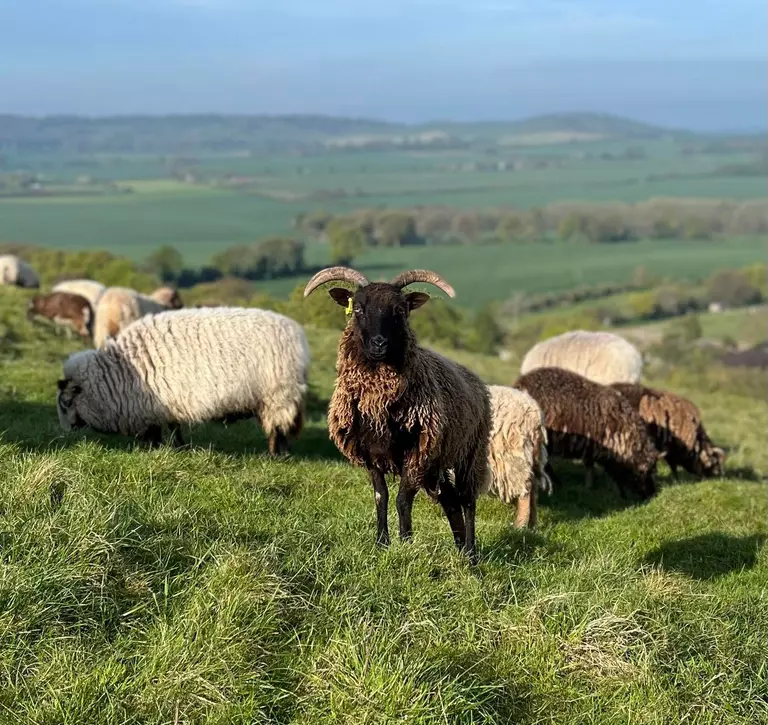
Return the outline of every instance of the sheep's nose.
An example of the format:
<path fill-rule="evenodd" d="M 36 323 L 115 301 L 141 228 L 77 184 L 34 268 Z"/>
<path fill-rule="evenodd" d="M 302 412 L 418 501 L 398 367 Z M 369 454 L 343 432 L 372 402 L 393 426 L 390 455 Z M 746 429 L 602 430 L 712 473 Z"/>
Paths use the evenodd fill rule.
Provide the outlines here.
<path fill-rule="evenodd" d="M 385 337 L 381 335 L 375 335 L 371 340 L 372 345 L 377 348 L 383 349 L 387 346 L 387 341 Z"/>

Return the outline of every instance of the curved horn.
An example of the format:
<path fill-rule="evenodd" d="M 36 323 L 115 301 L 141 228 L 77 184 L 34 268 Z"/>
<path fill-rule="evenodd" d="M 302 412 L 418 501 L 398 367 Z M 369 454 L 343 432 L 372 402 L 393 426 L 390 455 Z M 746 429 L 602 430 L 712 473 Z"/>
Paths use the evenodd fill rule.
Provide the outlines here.
<path fill-rule="evenodd" d="M 434 285 L 443 291 L 451 298 L 455 298 L 455 291 L 453 287 L 438 274 L 429 270 L 417 269 L 404 272 L 398 275 L 392 280 L 391 284 L 401 289 L 408 285 L 417 282 L 422 282 Z"/>
<path fill-rule="evenodd" d="M 305 298 L 321 285 L 331 281 L 344 281 L 353 283 L 360 287 L 368 285 L 369 281 L 363 274 L 358 271 L 348 267 L 340 266 L 337 266 L 324 269 L 315 274 L 307 284 L 304 291 Z"/>

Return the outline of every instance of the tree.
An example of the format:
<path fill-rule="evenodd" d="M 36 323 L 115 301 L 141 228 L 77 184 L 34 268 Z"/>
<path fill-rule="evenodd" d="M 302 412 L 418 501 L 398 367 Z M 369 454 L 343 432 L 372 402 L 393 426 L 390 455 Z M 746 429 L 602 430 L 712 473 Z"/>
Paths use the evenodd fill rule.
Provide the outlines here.
<path fill-rule="evenodd" d="M 183 258 L 180 252 L 170 245 L 166 245 L 152 252 L 144 261 L 143 268 L 148 272 L 155 274 L 165 282 L 176 281 L 183 270 Z"/>
<path fill-rule="evenodd" d="M 348 265 L 363 252 L 366 242 L 366 236 L 364 231 L 360 226 L 347 221 L 335 219 L 326 227 L 326 233 L 330 246 L 332 263 L 337 264 Z"/>
<path fill-rule="evenodd" d="M 414 220 L 411 215 L 401 212 L 389 212 L 380 216 L 377 221 L 375 233 L 375 238 L 379 245 L 388 247 L 420 244 L 424 242 L 417 234 Z"/>
<path fill-rule="evenodd" d="M 503 332 L 497 322 L 492 310 L 489 306 L 485 306 L 475 314 L 467 345 L 468 349 L 477 352 L 485 354 L 495 354 L 499 346 L 503 340 Z"/>
<path fill-rule="evenodd" d="M 525 223 L 522 217 L 517 214 L 506 214 L 499 222 L 496 231 L 497 236 L 501 241 L 510 243 L 524 241 L 526 240 L 525 229 Z"/>
<path fill-rule="evenodd" d="M 751 284 L 747 276 L 741 272 L 728 270 L 723 270 L 709 279 L 707 286 L 710 301 L 717 302 L 729 307 L 738 307 L 760 302 L 762 295 L 759 288 Z"/>

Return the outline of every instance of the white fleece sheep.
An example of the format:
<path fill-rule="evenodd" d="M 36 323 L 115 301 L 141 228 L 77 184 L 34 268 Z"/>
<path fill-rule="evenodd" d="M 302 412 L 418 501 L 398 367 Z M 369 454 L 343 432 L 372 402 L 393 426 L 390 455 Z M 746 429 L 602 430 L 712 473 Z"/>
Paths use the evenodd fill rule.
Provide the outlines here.
<path fill-rule="evenodd" d="M 154 292 L 152 296 L 144 295 L 132 289 L 123 287 L 109 287 L 102 294 L 94 311 L 93 341 L 95 347 L 101 348 L 107 339 L 115 337 L 130 324 L 149 314 L 155 314 L 168 310 L 171 306 L 168 302 L 168 288 L 160 288 Z"/>
<path fill-rule="evenodd" d="M 489 442 L 487 474 L 483 489 L 508 504 L 517 504 L 515 527 L 520 528 L 526 527 L 535 528 L 537 519 L 536 504 L 536 488 L 550 494 L 553 486 L 545 470 L 548 462 L 546 430 L 544 426 L 544 415 L 535 400 L 525 392 L 505 386 L 488 386 L 492 415 L 492 428 Z M 454 473 L 451 469 L 448 476 L 453 480 Z"/>
<path fill-rule="evenodd" d="M 530 349 L 523 360 L 521 367 L 521 375 L 543 367 L 558 367 L 581 375 L 599 384 L 608 385 L 619 382 L 634 383 L 638 382 L 642 376 L 643 362 L 640 352 L 630 343 L 620 336 L 606 332 L 591 332 L 578 330 L 565 333 L 540 342 Z"/>
<path fill-rule="evenodd" d="M 492 430 L 489 445 L 487 491 L 508 504 L 517 503 L 516 527 L 536 527 L 536 489 L 551 493 L 552 484 L 545 471 L 548 460 L 546 447 L 547 439 L 543 413 L 534 399 L 525 392 L 503 386 L 489 386 L 492 412 Z"/>
<path fill-rule="evenodd" d="M 108 341 L 103 348 L 76 353 L 64 363 L 64 380 L 60 381 L 56 407 L 63 430 L 87 426 L 103 432 L 115 432 L 159 443 L 162 425 L 168 424 L 177 432 L 179 424 L 192 424 L 206 421 L 250 417 L 257 417 L 269 439 L 271 454 L 285 451 L 288 437 L 297 435 L 302 425 L 310 351 L 302 327 L 292 319 L 267 310 L 237 308 L 199 308 L 146 316 L 125 329 L 117 339 Z"/>
<path fill-rule="evenodd" d="M 93 280 L 85 279 L 76 279 L 63 281 L 55 285 L 52 289 L 53 292 L 65 292 L 82 296 L 88 300 L 94 311 L 106 287 L 101 283 Z"/>
<path fill-rule="evenodd" d="M 16 286 L 26 288 L 39 288 L 39 277 L 32 267 L 15 255 L 0 255 L 0 285 L 5 285 Z"/>

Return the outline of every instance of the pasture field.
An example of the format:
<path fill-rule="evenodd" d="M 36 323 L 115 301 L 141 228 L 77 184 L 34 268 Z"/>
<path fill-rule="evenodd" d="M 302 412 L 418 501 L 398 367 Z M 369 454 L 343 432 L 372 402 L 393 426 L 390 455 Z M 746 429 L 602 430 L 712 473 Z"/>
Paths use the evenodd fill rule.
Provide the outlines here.
<path fill-rule="evenodd" d="M 126 440 L 92 434 L 60 435 L 55 410 L 55 389 L 64 356 L 81 347 L 23 319 L 26 291 L 0 289 L 0 722 L 45 724 L 184 723 L 541 723 L 754 725 L 768 720 L 768 579 L 765 390 L 732 385 L 728 373 L 673 370 L 651 381 L 691 396 L 703 410 L 710 434 L 730 453 L 724 480 L 673 483 L 664 467 L 658 496 L 644 506 L 621 500 L 609 481 L 598 475 L 596 491 L 582 489 L 582 469 L 555 463 L 566 485 L 542 500 L 538 533 L 515 532 L 509 509 L 488 497 L 479 505 L 478 530 L 481 564 L 473 569 L 454 550 L 447 525 L 437 508 L 418 496 L 414 514 L 415 541 L 376 550 L 373 498 L 364 473 L 344 463 L 328 440 L 323 411 L 333 384 L 336 334 L 308 329 L 313 355 L 309 424 L 288 460 L 267 461 L 261 435 L 248 422 L 195 429 L 190 450 L 146 450 Z M 511 383 L 517 363 L 464 353 L 457 356 L 489 382 Z"/>
<path fill-rule="evenodd" d="M 432 246 L 367 249 L 355 262 L 355 266 L 374 279 L 390 278 L 403 269 L 427 267 L 444 275 L 457 290 L 457 304 L 469 308 L 476 308 L 486 303 L 505 300 L 517 292 L 536 293 L 555 292 L 581 286 L 612 282 L 619 283 L 632 281 L 634 270 L 641 266 L 649 273 L 664 278 L 679 280 L 695 280 L 709 276 L 718 269 L 744 266 L 765 260 L 765 241 L 757 238 L 735 238 L 715 241 L 647 240 L 622 244 L 600 244 L 552 242 L 520 245 L 502 244 L 471 246 Z M 307 275 L 257 282 L 258 288 L 276 296 L 285 296 L 298 284 L 306 281 Z M 307 247 L 306 263 L 321 266 L 330 262 L 326 247 L 321 244 L 312 244 Z"/>
<path fill-rule="evenodd" d="M 722 169 L 755 160 L 748 153 L 682 153 L 683 144 L 665 139 L 619 140 L 496 149 L 491 153 L 480 149 L 335 153 L 308 155 L 191 154 L 189 158 L 143 155 L 10 155 L 3 159 L 3 173 L 23 171 L 44 174 L 54 196 L 0 199 L 0 240 L 31 243 L 46 247 L 71 248 L 106 248 L 139 260 L 162 244 L 176 245 L 190 265 L 201 265 L 224 247 L 254 241 L 267 235 L 292 233 L 290 222 L 298 213 L 320 209 L 341 213 L 364 207 L 408 207 L 441 204 L 459 208 L 508 207 L 526 208 L 556 201 L 640 201 L 656 196 L 675 196 L 743 199 L 764 197 L 764 176 L 732 174 Z M 97 183 L 112 181 L 133 191 L 125 194 L 55 197 L 55 184 L 70 184 L 85 175 Z M 640 145 L 645 155 L 639 158 L 626 157 L 627 151 Z M 172 176 L 190 172 L 193 183 L 181 183 Z M 236 176 L 239 184 L 224 188 L 223 181 Z M 496 170 L 499 163 L 512 165 L 507 171 Z"/>

